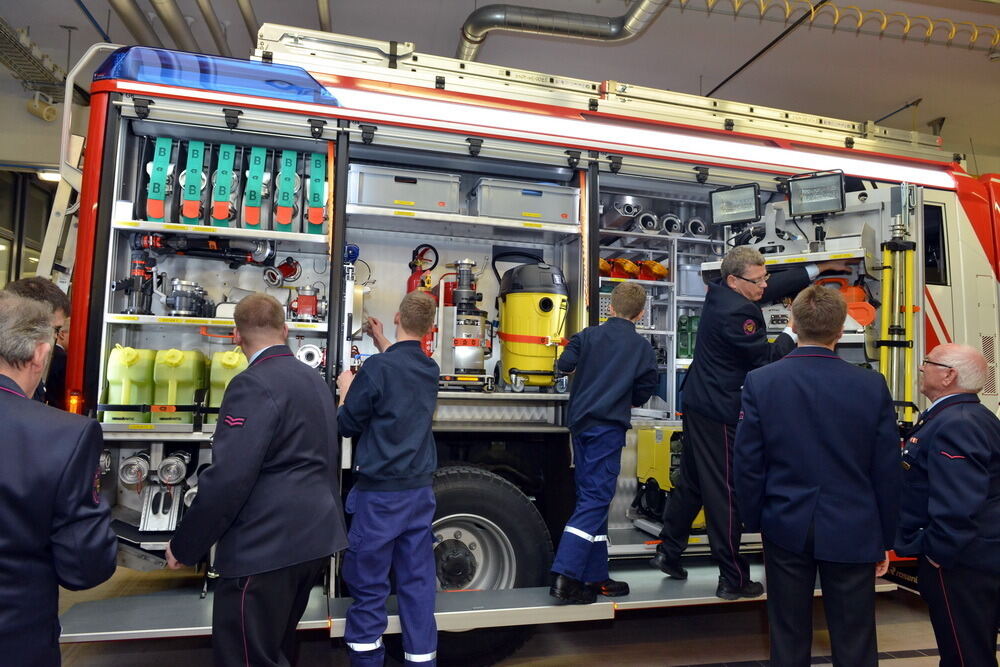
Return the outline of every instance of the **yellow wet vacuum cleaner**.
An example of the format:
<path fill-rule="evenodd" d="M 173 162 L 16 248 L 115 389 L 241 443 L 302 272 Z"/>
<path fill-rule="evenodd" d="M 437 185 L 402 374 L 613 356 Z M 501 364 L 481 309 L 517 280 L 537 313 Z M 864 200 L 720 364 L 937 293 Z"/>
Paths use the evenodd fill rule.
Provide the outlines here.
<path fill-rule="evenodd" d="M 495 375 L 499 386 L 505 385 L 518 392 L 523 391 L 525 387 L 552 387 L 561 392 L 566 390 L 567 377 L 556 377 L 555 363 L 567 341 L 565 335 L 568 306 L 568 293 L 563 275 L 559 268 L 542 262 L 518 265 L 505 272 L 500 282 L 499 299 L 499 337 L 501 344 L 501 358 Z"/>

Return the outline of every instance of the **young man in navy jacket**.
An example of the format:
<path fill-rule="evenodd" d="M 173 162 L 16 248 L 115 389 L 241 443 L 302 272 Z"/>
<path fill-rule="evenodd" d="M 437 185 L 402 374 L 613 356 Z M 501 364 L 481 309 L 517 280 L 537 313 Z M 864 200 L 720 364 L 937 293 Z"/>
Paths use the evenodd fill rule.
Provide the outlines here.
<path fill-rule="evenodd" d="M 436 587 L 431 525 L 436 507 L 431 481 L 437 465 L 436 445 L 431 430 L 440 373 L 438 365 L 423 353 L 420 340 L 433 327 L 436 305 L 428 294 L 415 290 L 404 297 L 395 316 L 397 342 L 390 346 L 377 319 L 369 318 L 368 330 L 381 353 L 368 358 L 356 375 L 347 370 L 337 380 L 341 404 L 337 422 L 342 436 L 354 438 L 354 485 L 347 498 L 346 511 L 353 515 L 343 567 L 344 579 L 354 600 L 347 613 L 345 637 L 352 666 L 381 666 L 385 660 L 381 636 L 387 626 L 386 599 L 390 592 L 389 571 L 394 570 L 406 665 L 433 667 L 436 663 L 437 632 L 434 614 Z"/>
<path fill-rule="evenodd" d="M 976 396 L 987 382 L 989 367 L 982 353 L 966 345 L 946 344 L 933 348 L 920 365 L 919 391 L 931 402 L 905 440 L 902 461 L 904 485 L 899 526 L 895 544 L 898 555 L 918 557 L 918 588 L 928 607 L 943 666 L 996 665 L 997 628 L 1000 623 L 1000 420 Z"/>
<path fill-rule="evenodd" d="M 631 427 L 631 407 L 643 405 L 652 395 L 658 382 L 655 355 L 650 342 L 635 331 L 635 322 L 642 316 L 646 302 L 646 292 L 639 284 L 623 282 L 612 291 L 609 319 L 604 324 L 587 328 L 573 336 L 556 364 L 561 372 L 574 374 L 568 412 L 569 427 L 573 438 L 577 502 L 574 512 L 564 529 L 552 568 L 555 575 L 550 594 L 562 602 L 580 604 L 592 603 L 598 594 L 613 597 L 629 594 L 628 583 L 610 579 L 608 567 L 607 526 L 609 508 L 614 496 L 626 431 Z"/>
<path fill-rule="evenodd" d="M 749 373 L 743 388 L 741 419 L 736 432 L 733 468 L 741 518 L 749 531 L 763 533 L 771 646 L 771 664 L 777 667 L 809 665 L 812 640 L 812 612 L 815 581 L 819 572 L 835 664 L 873 667 L 877 664 L 874 577 L 885 573 L 898 515 L 900 483 L 899 440 L 892 399 L 882 375 L 850 364 L 835 355 L 834 348 L 841 335 L 847 306 L 839 291 L 814 285 L 801 292 L 792 304 L 793 328 L 799 337 L 798 347 L 781 360 Z"/>

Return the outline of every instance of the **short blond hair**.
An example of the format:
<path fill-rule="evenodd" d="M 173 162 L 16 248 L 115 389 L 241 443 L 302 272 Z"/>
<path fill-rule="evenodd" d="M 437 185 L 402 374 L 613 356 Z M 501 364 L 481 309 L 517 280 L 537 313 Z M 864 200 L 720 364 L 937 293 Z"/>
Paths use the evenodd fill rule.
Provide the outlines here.
<path fill-rule="evenodd" d="M 263 338 L 276 335 L 281 336 L 284 330 L 285 322 L 285 311 L 281 304 L 273 297 L 264 293 L 255 293 L 240 300 L 235 309 L 234 316 L 235 325 L 241 337 L 251 344 L 255 344 Z"/>
<path fill-rule="evenodd" d="M 616 286 L 611 293 L 611 306 L 614 310 L 616 315 L 623 318 L 631 320 L 637 317 L 643 310 L 646 306 L 647 294 L 643 287 L 635 283 L 629 283 L 625 282 Z"/>
<path fill-rule="evenodd" d="M 409 335 L 422 336 L 430 332 L 434 324 L 437 305 L 434 299 L 428 293 L 417 290 L 409 293 L 403 298 L 399 306 L 400 325 Z"/>
<path fill-rule="evenodd" d="M 794 300 L 791 307 L 795 327 L 800 337 L 804 340 L 828 345 L 835 342 L 843 331 L 848 305 L 839 290 L 817 285 L 813 285 L 803 290 Z"/>

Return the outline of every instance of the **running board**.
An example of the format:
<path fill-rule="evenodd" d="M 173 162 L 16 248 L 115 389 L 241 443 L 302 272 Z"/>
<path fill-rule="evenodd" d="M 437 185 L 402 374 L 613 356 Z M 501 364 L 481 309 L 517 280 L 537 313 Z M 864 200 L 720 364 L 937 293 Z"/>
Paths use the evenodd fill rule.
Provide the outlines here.
<path fill-rule="evenodd" d="M 498 627 L 613 619 L 618 611 L 731 603 L 714 596 L 718 580 L 718 567 L 698 559 L 684 559 L 690 576 L 684 581 L 673 580 L 642 562 L 630 561 L 611 562 L 611 573 L 614 578 L 629 582 L 630 595 L 617 598 L 601 598 L 591 605 L 557 605 L 549 595 L 547 587 L 506 590 L 438 593 L 435 614 L 440 631 L 464 631 Z M 212 593 L 202 600 L 196 589 L 176 589 L 157 593 L 78 603 L 59 617 L 64 631 L 59 641 L 66 643 L 211 635 Z M 331 637 L 343 637 L 347 610 L 351 603 L 350 598 L 326 598 L 321 587 L 315 587 L 298 629 L 329 629 Z M 395 595 L 386 602 L 389 615 L 386 634 L 400 633 L 400 626 Z M 875 583 L 877 593 L 895 590 L 897 585 L 879 578 Z M 763 565 L 754 562 L 751 566 L 751 578 L 763 581 Z M 764 600 L 766 596 L 734 602 L 749 602 Z M 816 595 L 821 595 L 817 584 Z"/>
<path fill-rule="evenodd" d="M 69 608 L 59 619 L 62 626 L 61 643 L 69 643 L 198 636 L 211 636 L 211 627 L 213 595 L 210 591 L 204 599 L 196 588 L 181 588 L 143 595 L 128 596 L 78 603 Z M 322 587 L 317 586 L 313 589 L 298 629 L 329 629 L 328 599 Z"/>

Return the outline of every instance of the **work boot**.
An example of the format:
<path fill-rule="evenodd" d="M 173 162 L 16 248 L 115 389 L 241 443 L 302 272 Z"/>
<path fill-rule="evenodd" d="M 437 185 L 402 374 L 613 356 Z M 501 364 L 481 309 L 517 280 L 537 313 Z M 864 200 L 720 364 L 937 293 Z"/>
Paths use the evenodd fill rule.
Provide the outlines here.
<path fill-rule="evenodd" d="M 655 556 L 649 562 L 650 566 L 658 569 L 671 578 L 679 580 L 685 580 L 688 576 L 687 570 L 680 565 L 679 561 L 673 561 L 669 560 L 666 554 L 657 549 Z"/>
<path fill-rule="evenodd" d="M 587 585 L 595 594 L 607 597 L 618 597 L 628 595 L 630 591 L 628 583 L 623 581 L 617 581 L 609 578 L 602 582 L 588 583 Z"/>
<path fill-rule="evenodd" d="M 563 604 L 588 604 L 593 603 L 596 599 L 596 593 L 582 582 L 562 574 L 556 574 L 550 589 L 549 594 L 558 600 Z"/>
<path fill-rule="evenodd" d="M 716 594 L 716 596 L 723 599 L 732 601 L 741 598 L 755 598 L 761 596 L 764 591 L 763 585 L 759 582 L 749 581 L 741 587 L 734 586 L 720 576 Z"/>

